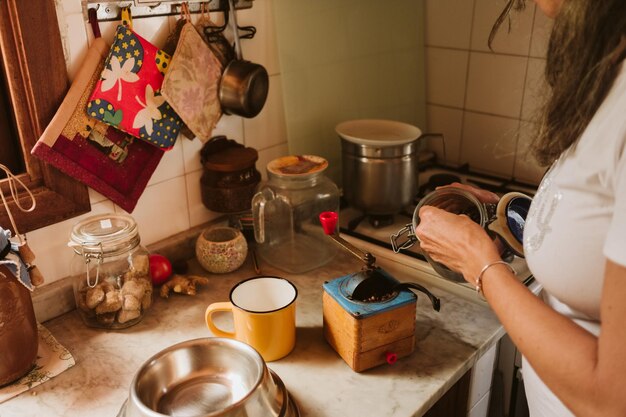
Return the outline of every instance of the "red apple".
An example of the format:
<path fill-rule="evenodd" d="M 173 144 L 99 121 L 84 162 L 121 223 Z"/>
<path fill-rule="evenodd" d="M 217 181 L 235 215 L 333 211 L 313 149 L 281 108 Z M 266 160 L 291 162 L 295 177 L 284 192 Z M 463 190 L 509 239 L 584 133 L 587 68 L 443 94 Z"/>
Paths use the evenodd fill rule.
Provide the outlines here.
<path fill-rule="evenodd" d="M 153 285 L 160 285 L 166 281 L 172 274 L 173 271 L 171 262 L 164 256 L 159 254 L 149 254 L 149 261 L 151 278 Z"/>

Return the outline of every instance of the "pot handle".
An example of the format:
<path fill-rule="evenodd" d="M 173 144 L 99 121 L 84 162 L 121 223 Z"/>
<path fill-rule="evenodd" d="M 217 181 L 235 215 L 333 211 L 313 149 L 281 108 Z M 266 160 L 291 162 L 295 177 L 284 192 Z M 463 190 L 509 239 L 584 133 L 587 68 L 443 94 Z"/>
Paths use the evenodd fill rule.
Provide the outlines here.
<path fill-rule="evenodd" d="M 404 282 L 396 285 L 394 289 L 406 289 L 408 288 L 417 290 L 422 292 L 426 294 L 429 298 L 435 311 L 440 311 L 440 305 L 441 307 L 440 299 L 434 295 L 424 287 L 418 284 L 410 282 Z"/>
<path fill-rule="evenodd" d="M 399 253 L 401 250 L 410 248 L 417 242 L 419 241 L 414 231 L 412 224 L 407 224 L 397 232 L 391 235 L 390 239 L 392 247 L 394 253 Z M 406 240 L 399 242 L 400 238 L 405 234 L 407 235 Z"/>

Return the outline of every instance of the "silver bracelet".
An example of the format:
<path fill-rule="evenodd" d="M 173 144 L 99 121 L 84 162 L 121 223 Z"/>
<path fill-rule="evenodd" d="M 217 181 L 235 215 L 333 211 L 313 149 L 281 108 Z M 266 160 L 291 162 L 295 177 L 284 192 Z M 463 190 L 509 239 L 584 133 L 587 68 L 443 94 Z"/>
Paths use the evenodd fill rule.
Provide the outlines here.
<path fill-rule="evenodd" d="M 516 272 L 512 266 L 508 263 L 502 260 L 500 260 L 489 263 L 483 267 L 479 273 L 475 283 L 475 288 L 478 295 L 481 296 L 483 295 L 482 288 L 482 278 L 485 272 L 491 267 L 495 265 L 502 264 L 506 266 L 514 275 Z"/>

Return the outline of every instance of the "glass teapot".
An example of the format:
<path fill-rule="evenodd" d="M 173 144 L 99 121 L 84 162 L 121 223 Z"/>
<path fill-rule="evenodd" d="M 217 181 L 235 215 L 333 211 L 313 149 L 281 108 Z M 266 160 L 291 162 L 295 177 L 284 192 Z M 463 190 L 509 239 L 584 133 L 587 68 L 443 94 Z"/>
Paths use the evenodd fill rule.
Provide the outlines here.
<path fill-rule="evenodd" d="M 337 250 L 325 235 L 319 220 L 319 214 L 326 211 L 338 211 L 340 195 L 338 187 L 323 174 L 329 163 L 323 158 L 311 155 L 283 156 L 272 161 L 267 166 L 268 180 L 260 185 L 252 200 L 255 239 L 258 245 L 259 256 L 267 263 L 290 273 L 302 273 L 319 267 L 331 260 Z"/>

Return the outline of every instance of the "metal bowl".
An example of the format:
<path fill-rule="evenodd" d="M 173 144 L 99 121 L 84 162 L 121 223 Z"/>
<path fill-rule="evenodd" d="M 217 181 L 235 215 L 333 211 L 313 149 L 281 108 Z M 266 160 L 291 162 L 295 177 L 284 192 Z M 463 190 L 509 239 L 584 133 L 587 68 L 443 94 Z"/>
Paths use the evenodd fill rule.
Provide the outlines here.
<path fill-rule="evenodd" d="M 233 417 L 237 416 L 258 417 L 299 417 L 298 410 L 279 377 L 269 370 L 259 353 L 247 344 L 233 339 L 221 338 L 203 338 L 186 341 L 166 348 L 149 359 L 140 367 L 131 384 L 129 398 L 120 410 L 119 417 L 162 417 L 166 416 L 205 417 Z"/>

